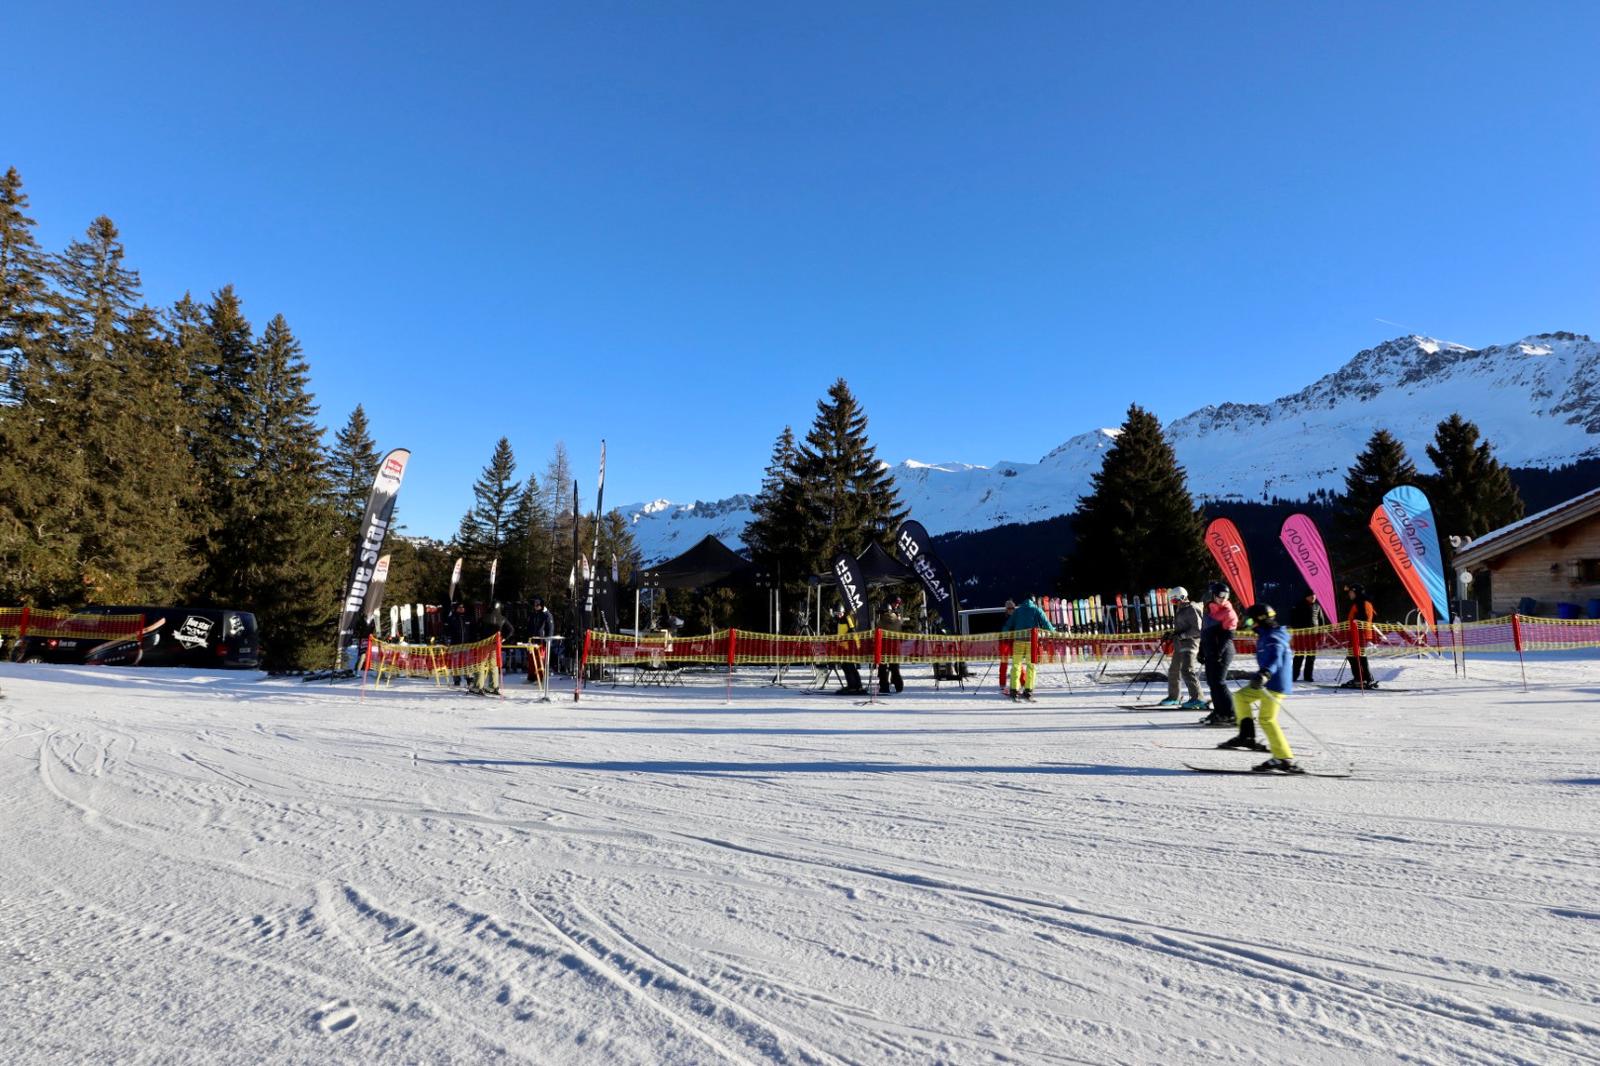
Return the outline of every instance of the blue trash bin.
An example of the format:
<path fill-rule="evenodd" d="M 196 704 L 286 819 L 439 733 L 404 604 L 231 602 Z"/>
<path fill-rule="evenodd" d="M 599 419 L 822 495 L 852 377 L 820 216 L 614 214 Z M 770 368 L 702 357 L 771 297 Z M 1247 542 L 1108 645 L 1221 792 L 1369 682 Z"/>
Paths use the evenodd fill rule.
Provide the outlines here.
<path fill-rule="evenodd" d="M 1579 605 L 1575 603 L 1562 602 L 1557 603 L 1557 618 L 1563 620 L 1575 620 L 1581 617 L 1581 613 Z"/>

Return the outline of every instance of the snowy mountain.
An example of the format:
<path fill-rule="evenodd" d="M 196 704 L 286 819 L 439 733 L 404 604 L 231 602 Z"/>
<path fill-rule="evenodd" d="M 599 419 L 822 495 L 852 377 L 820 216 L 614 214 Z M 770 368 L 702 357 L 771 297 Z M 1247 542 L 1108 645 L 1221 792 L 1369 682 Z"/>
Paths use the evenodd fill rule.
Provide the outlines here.
<path fill-rule="evenodd" d="M 1438 422 L 1455 411 L 1476 422 L 1508 466 L 1549 467 L 1600 455 L 1600 345 L 1580 333 L 1548 333 L 1481 349 L 1415 335 L 1395 339 L 1359 353 L 1342 367 L 1299 391 L 1263 404 L 1228 403 L 1204 407 L 1165 427 L 1196 495 L 1212 499 L 1264 500 L 1272 497 L 1303 498 L 1320 488 L 1342 491 L 1344 471 L 1375 429 L 1387 428 L 1404 442 L 1414 461 L 1427 468 L 1425 448 Z M 1072 512 L 1118 431 L 1100 428 L 1073 437 L 1036 462 L 1002 461 L 989 466 L 907 460 L 892 468 L 901 494 L 914 516 L 935 534 L 1038 520 Z M 754 499 L 742 494 L 719 501 L 676 505 L 664 500 L 624 508 L 647 561 L 679 553 L 709 533 L 736 547 Z"/>

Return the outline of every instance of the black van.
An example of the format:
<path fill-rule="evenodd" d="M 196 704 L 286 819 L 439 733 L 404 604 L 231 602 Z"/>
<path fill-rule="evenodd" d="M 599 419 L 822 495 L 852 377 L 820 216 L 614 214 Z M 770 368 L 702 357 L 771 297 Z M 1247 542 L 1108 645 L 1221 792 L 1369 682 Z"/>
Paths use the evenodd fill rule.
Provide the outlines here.
<path fill-rule="evenodd" d="M 20 642 L 12 658 L 20 661 L 67 663 L 94 665 L 140 665 L 203 668 L 256 669 L 261 655 L 254 614 L 225 608 L 190 608 L 154 606 L 88 606 L 79 614 L 144 615 L 143 635 L 107 640 L 90 637 L 27 637 Z"/>

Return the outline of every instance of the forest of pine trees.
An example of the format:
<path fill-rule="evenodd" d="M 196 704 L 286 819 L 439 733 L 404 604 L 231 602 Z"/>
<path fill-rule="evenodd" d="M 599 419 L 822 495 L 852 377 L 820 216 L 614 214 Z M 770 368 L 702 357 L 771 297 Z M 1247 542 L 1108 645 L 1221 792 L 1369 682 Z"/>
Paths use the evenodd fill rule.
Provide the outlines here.
<path fill-rule="evenodd" d="M 224 285 L 202 301 L 187 293 L 168 308 L 150 305 L 111 218 L 99 217 L 59 254 L 41 248 L 20 174 L 12 167 L 0 179 L 0 456 L 0 604 L 74 608 L 91 604 L 227 605 L 256 613 L 268 670 L 328 666 L 343 581 L 381 452 L 359 405 L 327 446 L 305 356 L 285 316 L 274 315 L 258 330 L 233 286 Z M 475 502 L 451 545 L 391 536 L 384 549 L 393 556 L 387 591 L 389 602 L 442 602 L 455 554 L 469 560 L 461 597 L 487 601 L 490 563 L 500 559 L 494 598 L 511 601 L 542 594 L 559 609 L 572 567 L 572 469 L 559 443 L 542 479 L 517 482 L 510 443 L 502 439 L 473 489 Z M 626 521 L 613 512 L 601 521 L 601 558 L 628 574 L 637 561 Z M 592 547 L 592 518 L 577 519 L 584 553 Z"/>

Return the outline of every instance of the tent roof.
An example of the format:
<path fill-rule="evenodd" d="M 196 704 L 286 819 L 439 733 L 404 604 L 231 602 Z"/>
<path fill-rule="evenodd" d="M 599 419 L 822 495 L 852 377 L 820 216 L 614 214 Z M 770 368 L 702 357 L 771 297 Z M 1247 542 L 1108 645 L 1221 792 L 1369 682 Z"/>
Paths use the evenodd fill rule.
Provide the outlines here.
<path fill-rule="evenodd" d="M 757 570 L 754 564 L 733 551 L 713 536 L 708 535 L 679 556 L 642 569 L 636 580 L 640 587 L 680 589 L 720 586 L 749 586 L 756 583 Z"/>
<path fill-rule="evenodd" d="M 905 582 L 915 582 L 919 580 L 913 570 L 887 551 L 876 542 L 872 542 L 856 558 L 860 578 L 868 588 Z M 811 579 L 813 584 L 830 584 L 834 579 L 834 575 L 830 573 L 815 576 Z"/>

